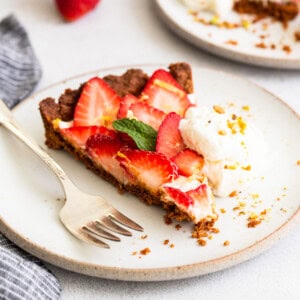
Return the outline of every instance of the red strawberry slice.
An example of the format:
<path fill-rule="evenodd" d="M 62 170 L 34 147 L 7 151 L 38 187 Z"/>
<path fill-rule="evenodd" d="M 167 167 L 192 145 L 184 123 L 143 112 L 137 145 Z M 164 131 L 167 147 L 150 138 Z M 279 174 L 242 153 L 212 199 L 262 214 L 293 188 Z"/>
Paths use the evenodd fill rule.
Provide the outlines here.
<path fill-rule="evenodd" d="M 141 121 L 153 127 L 156 131 L 166 116 L 166 114 L 162 111 L 153 107 L 148 105 L 145 101 L 141 101 L 136 103 L 135 103 L 130 106 L 130 109 L 133 113 L 134 117 L 135 117 L 140 121 Z"/>
<path fill-rule="evenodd" d="M 186 191 L 185 192 L 177 188 L 170 187 L 166 186 L 162 188 L 167 195 L 166 199 L 170 198 L 176 203 L 188 207 L 195 204 L 195 202 L 199 202 L 200 203 L 202 208 L 204 209 L 208 207 L 209 205 L 209 201 L 207 201 L 210 197 L 208 188 L 207 184 L 200 184 L 199 186 L 192 190 Z"/>
<path fill-rule="evenodd" d="M 194 204 L 194 201 L 192 197 L 187 194 L 189 193 L 184 192 L 179 189 L 171 187 L 164 187 L 163 189 L 167 194 L 175 203 L 188 207 Z"/>
<path fill-rule="evenodd" d="M 74 21 L 81 17 L 90 11 L 94 9 L 99 2 L 99 0 L 55 0 L 57 5 L 57 7 L 62 16 L 68 21 Z"/>
<path fill-rule="evenodd" d="M 191 176 L 200 172 L 203 167 L 204 163 L 204 158 L 196 152 L 190 149 L 184 149 L 184 150 L 180 152 L 174 157 L 172 159 L 176 164 L 177 165 L 179 170 L 179 174 L 186 176 Z"/>
<path fill-rule="evenodd" d="M 117 114 L 120 106 L 121 98 L 116 94 L 114 90 L 105 83 L 105 81 L 98 77 L 94 77 L 87 82 L 84 86 L 83 90 L 76 106 L 74 116 L 74 126 L 87 126 L 96 125 L 101 126 L 110 127 L 113 121 L 117 118 Z"/>
<path fill-rule="evenodd" d="M 179 125 L 181 117 L 177 114 L 171 111 L 166 117 L 160 126 L 158 130 L 157 140 L 156 145 L 156 151 L 165 154 L 169 159 L 175 155 L 179 152 L 183 150 L 185 146 L 182 139 L 179 129 Z"/>
<path fill-rule="evenodd" d="M 195 200 L 203 204 L 207 204 L 210 203 L 206 200 L 211 197 L 210 196 L 209 190 L 207 184 L 201 184 L 196 188 L 187 192 L 187 194 Z"/>
<path fill-rule="evenodd" d="M 121 167 L 119 162 L 116 158 L 118 152 L 123 146 L 122 141 L 116 136 L 113 137 L 108 135 L 99 134 L 95 134 L 88 139 L 86 143 L 87 151 L 90 157 L 100 166 L 106 171 L 112 175 L 120 182 L 124 184 L 132 183 L 132 179 L 130 175 L 126 171 L 125 169 Z"/>
<path fill-rule="evenodd" d="M 162 184 L 173 181 L 178 176 L 177 169 L 176 165 L 168 159 L 162 154 L 154 152 L 143 150 L 135 150 L 127 149 L 126 151 L 122 150 L 119 154 L 118 159 L 123 167 L 135 178 L 136 178 L 138 183 L 143 186 L 154 194 L 157 194 Z"/>
<path fill-rule="evenodd" d="M 105 127 L 101 126 L 81 126 L 77 127 L 63 128 L 59 130 L 66 140 L 67 140 L 73 145 L 77 147 L 84 147 L 89 137 L 95 134 L 100 133 L 104 135 L 113 136 L 111 137 L 116 136 L 116 132 Z"/>
<path fill-rule="evenodd" d="M 136 144 L 134 140 L 126 133 L 121 132 L 117 132 L 117 134 L 123 143 L 123 144 L 127 146 L 126 147 L 134 149 L 138 149 Z"/>
<path fill-rule="evenodd" d="M 125 118 L 127 118 L 127 114 L 129 109 L 132 104 L 137 102 L 140 100 L 133 95 L 129 94 L 128 94 L 121 100 L 120 107 L 117 116 L 118 119 Z"/>
<path fill-rule="evenodd" d="M 184 116 L 185 112 L 191 105 L 186 93 L 179 84 L 172 76 L 170 73 L 162 69 L 158 69 L 160 70 L 155 71 L 149 80 L 142 93 L 141 98 L 147 100 L 149 105 L 161 110 L 167 113 L 171 112 L 175 112 L 181 116 Z"/>

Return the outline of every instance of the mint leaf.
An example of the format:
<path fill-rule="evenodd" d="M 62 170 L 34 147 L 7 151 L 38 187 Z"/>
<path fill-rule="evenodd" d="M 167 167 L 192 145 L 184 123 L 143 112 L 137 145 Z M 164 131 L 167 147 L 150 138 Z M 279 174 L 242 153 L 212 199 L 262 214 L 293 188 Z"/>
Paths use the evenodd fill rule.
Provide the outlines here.
<path fill-rule="evenodd" d="M 114 129 L 121 132 L 126 133 L 134 140 L 138 148 L 143 150 L 147 150 L 154 151 L 156 145 L 157 131 L 155 130 L 150 126 L 140 121 L 134 120 L 136 119 L 122 118 L 124 119 L 115 120 L 112 125 L 113 125 Z"/>

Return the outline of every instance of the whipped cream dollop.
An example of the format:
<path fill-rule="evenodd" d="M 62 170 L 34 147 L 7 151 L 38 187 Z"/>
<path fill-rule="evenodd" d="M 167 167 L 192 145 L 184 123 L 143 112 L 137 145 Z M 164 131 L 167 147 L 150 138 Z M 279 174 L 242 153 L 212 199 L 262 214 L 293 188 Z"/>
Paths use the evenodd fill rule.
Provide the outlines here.
<path fill-rule="evenodd" d="M 229 196 L 232 192 L 240 190 L 242 186 L 255 177 L 255 173 L 260 169 L 265 151 L 265 145 L 262 133 L 250 121 L 246 120 L 239 114 L 227 111 L 220 106 L 204 107 L 195 106 L 188 109 L 184 118 L 180 123 L 180 130 L 184 143 L 191 149 L 204 156 L 205 161 L 203 171 L 203 173 L 207 176 L 212 188 L 213 193 L 217 196 Z"/>
<path fill-rule="evenodd" d="M 189 9 L 196 12 L 205 11 L 220 15 L 226 14 L 232 10 L 234 2 L 234 0 L 181 0 L 184 5 Z"/>

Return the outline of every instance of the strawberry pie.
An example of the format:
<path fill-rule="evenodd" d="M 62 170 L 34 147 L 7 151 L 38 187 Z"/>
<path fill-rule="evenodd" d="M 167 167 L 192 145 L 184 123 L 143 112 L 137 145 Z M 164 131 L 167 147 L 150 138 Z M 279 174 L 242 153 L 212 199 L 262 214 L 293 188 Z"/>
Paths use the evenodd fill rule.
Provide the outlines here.
<path fill-rule="evenodd" d="M 102 78 L 96 77 L 90 79 L 75 90 L 68 89 L 56 100 L 52 98 L 46 98 L 40 102 L 40 110 L 44 125 L 47 146 L 53 149 L 64 149 L 81 161 L 90 169 L 107 181 L 119 189 L 133 194 L 148 204 L 154 204 L 162 206 L 166 211 L 166 220 L 190 221 L 196 224 L 195 228 L 208 229 L 212 228 L 217 217 L 214 208 L 214 197 L 206 176 L 203 171 L 204 161 L 203 155 L 185 143 L 180 128 L 180 124 L 188 110 L 194 106 L 189 97 L 193 90 L 192 74 L 190 66 L 185 63 L 176 63 L 170 65 L 168 69 L 158 69 L 152 74 L 145 74 L 141 69 L 129 69 L 122 76 L 108 75 Z"/>

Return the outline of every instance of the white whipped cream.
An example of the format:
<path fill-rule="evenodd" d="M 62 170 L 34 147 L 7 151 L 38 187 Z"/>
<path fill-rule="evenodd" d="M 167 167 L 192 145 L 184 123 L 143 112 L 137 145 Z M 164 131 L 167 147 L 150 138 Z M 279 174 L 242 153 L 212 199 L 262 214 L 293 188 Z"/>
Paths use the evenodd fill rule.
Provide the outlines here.
<path fill-rule="evenodd" d="M 184 5 L 189 9 L 196 12 L 205 11 L 213 13 L 220 15 L 228 14 L 231 10 L 232 11 L 234 0 L 181 0 Z"/>
<path fill-rule="evenodd" d="M 245 121 L 239 114 L 235 114 L 224 111 L 221 113 L 217 112 L 213 107 L 190 107 L 186 113 L 185 117 L 180 124 L 180 130 L 185 144 L 191 149 L 204 156 L 205 160 L 203 171 L 212 186 L 213 193 L 217 196 L 227 196 L 234 191 L 240 190 L 241 186 L 253 179 L 255 172 L 262 164 L 263 155 L 265 152 L 265 146 L 262 134 L 255 126 L 248 121 Z"/>

